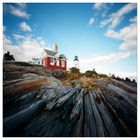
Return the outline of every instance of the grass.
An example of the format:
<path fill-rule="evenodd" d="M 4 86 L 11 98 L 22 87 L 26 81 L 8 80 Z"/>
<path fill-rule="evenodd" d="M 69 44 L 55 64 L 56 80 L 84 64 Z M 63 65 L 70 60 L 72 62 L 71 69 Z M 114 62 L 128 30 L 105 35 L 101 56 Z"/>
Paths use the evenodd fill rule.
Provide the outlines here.
<path fill-rule="evenodd" d="M 62 77 L 58 78 L 62 83 L 62 84 L 66 86 L 70 86 L 74 87 L 78 85 L 79 85 L 83 88 L 87 89 L 88 90 L 98 89 L 96 82 L 96 79 L 103 78 L 107 78 L 108 76 L 104 74 L 99 74 L 95 71 L 89 71 L 89 70 L 84 73 L 80 73 L 79 69 L 73 68 L 71 68 L 70 71 L 64 72 L 65 73 Z"/>

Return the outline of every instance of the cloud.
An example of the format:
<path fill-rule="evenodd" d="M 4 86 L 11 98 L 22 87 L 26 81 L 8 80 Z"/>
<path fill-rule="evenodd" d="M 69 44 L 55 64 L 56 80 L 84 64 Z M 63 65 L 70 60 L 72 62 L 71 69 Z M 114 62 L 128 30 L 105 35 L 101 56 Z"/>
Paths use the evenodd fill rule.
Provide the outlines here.
<path fill-rule="evenodd" d="M 118 76 L 122 78 L 126 78 L 127 77 L 131 79 L 131 80 L 135 79 L 137 82 L 137 72 L 133 71 L 135 72 L 116 72 L 118 71 L 111 73 L 116 75 L 114 76 Z"/>
<path fill-rule="evenodd" d="M 84 59 L 80 59 L 80 68 L 81 72 L 85 72 L 87 70 L 92 70 L 94 68 L 104 69 L 106 67 L 112 64 L 113 63 L 126 58 L 130 56 L 132 54 L 128 51 L 129 52 L 124 51 L 126 52 L 122 51 L 118 51 L 120 52 L 108 53 L 110 54 L 99 55 L 91 57 Z M 69 60 L 68 65 L 69 68 L 73 66 L 73 62 L 72 61 L 70 62 Z"/>
<path fill-rule="evenodd" d="M 105 34 L 105 36 L 118 40 L 122 41 L 122 42 L 118 47 L 119 50 L 116 52 L 103 55 L 100 55 L 84 59 L 80 59 L 80 68 L 81 72 L 85 72 L 87 70 L 92 70 L 93 68 L 97 68 L 102 73 L 104 73 L 105 69 L 107 70 L 105 71 L 109 73 L 109 68 L 111 64 L 116 62 L 127 58 L 136 53 L 137 43 L 137 17 L 130 18 L 130 23 L 129 25 L 124 27 L 119 30 L 116 31 L 115 29 L 108 28 Z M 73 62 L 72 61 L 68 63 L 68 67 L 72 67 L 73 66 Z"/>
<path fill-rule="evenodd" d="M 130 57 L 130 53 L 128 52 L 116 52 L 114 53 L 107 54 L 105 55 L 101 55 L 86 59 L 81 59 L 80 61 L 81 67 L 98 66 L 109 64 L 117 61 L 128 57 L 129 55 Z"/>
<path fill-rule="evenodd" d="M 126 78 L 127 77 L 131 79 L 131 80 L 135 79 L 137 82 L 137 74 L 134 70 L 134 72 L 118 71 L 114 71 L 112 68 L 112 70 L 109 68 L 111 64 L 115 62 L 126 58 L 130 56 L 132 54 L 129 52 L 116 52 L 118 53 L 113 53 L 97 56 L 85 59 L 80 59 L 79 64 L 80 62 L 80 72 L 84 72 L 88 70 L 93 70 L 94 67 L 98 73 L 103 73 L 109 75 L 111 72 L 111 74 L 115 74 L 115 76 L 118 76 L 122 78 Z M 74 67 L 73 66 L 73 61 L 68 61 L 68 68 Z"/>
<path fill-rule="evenodd" d="M 27 37 L 21 35 L 15 34 L 13 34 L 14 38 L 15 39 L 17 40 L 24 39 Z"/>
<path fill-rule="evenodd" d="M 137 46 L 137 17 L 134 17 L 132 18 L 128 21 L 132 21 L 131 22 L 128 26 L 124 27 L 118 31 L 115 31 L 114 29 L 110 29 L 110 27 L 105 34 L 105 36 L 116 39 L 124 41 L 123 42 L 119 47 L 120 50 L 132 51 L 136 50 Z"/>
<path fill-rule="evenodd" d="M 19 45 L 16 45 L 11 41 L 12 40 L 5 35 L 3 37 L 3 47 L 4 45 L 3 49 L 4 51 L 2 52 L 7 53 L 5 52 L 10 51 L 11 54 L 13 54 L 17 62 L 18 61 L 23 61 L 27 62 L 32 60 L 32 58 L 40 58 L 41 56 L 41 54 L 43 50 L 46 46 L 46 45 L 45 41 L 43 44 L 43 40 L 39 40 L 36 38 L 26 37 L 24 38 L 23 36 L 14 34 L 14 36 L 15 36 L 20 39 L 21 37 L 22 39 L 22 40 Z"/>
<path fill-rule="evenodd" d="M 21 9 L 21 5 L 20 8 L 15 7 L 11 5 L 10 6 L 10 13 L 16 16 L 28 19 L 30 18 L 28 17 L 32 16 L 26 12 L 23 8 L 23 5 Z"/>
<path fill-rule="evenodd" d="M 22 52 L 23 52 L 21 48 L 16 45 L 13 45 L 10 39 L 9 37 L 8 39 L 8 37 L 4 35 L 3 38 L 3 53 L 7 53 L 5 52 L 10 51 L 12 55 L 13 54 L 15 57 L 16 58 L 20 58 L 22 56 Z"/>
<path fill-rule="evenodd" d="M 102 18 L 103 18 L 107 16 L 110 9 L 111 9 L 110 6 L 114 4 L 111 3 L 97 3 L 93 4 L 92 11 L 93 9 L 93 13 L 94 12 L 92 17 L 90 18 L 87 26 L 91 25 L 95 22 L 95 18 L 96 16 L 96 21 L 99 21 L 101 17 Z"/>
<path fill-rule="evenodd" d="M 23 22 L 19 24 L 19 27 L 24 31 L 26 31 L 31 32 L 32 30 L 30 26 L 25 22 Z"/>
<path fill-rule="evenodd" d="M 16 5 L 23 9 L 27 8 L 26 7 L 26 4 L 24 3 L 16 3 Z"/>
<path fill-rule="evenodd" d="M 110 65 L 111 65 L 120 60 L 122 60 L 128 58 L 130 55 L 131 57 L 131 52 L 127 51 L 121 51 L 117 52 L 101 55 L 91 57 L 84 59 L 80 59 L 79 63 L 80 65 L 80 71 L 83 72 L 87 71 L 88 70 L 93 70 L 94 67 L 98 73 L 103 73 L 108 75 L 109 73 L 114 74 L 116 75 L 114 76 L 120 76 L 118 77 L 124 78 L 129 77 L 131 79 L 135 79 L 137 82 L 137 77 L 136 72 L 129 72 L 123 71 L 125 72 L 121 71 L 123 72 L 114 71 L 113 69 L 110 69 Z M 73 65 L 73 61 L 68 61 L 68 68 L 72 67 Z"/>
<path fill-rule="evenodd" d="M 128 20 L 133 23 L 133 22 L 137 22 L 137 16 L 133 17 Z"/>
<path fill-rule="evenodd" d="M 104 3 L 96 3 L 93 5 L 93 9 L 100 10 L 101 10 L 101 8 L 105 7 L 106 4 Z"/>
<path fill-rule="evenodd" d="M 92 18 L 90 18 L 88 24 L 91 25 L 95 22 L 95 20 L 92 16 Z"/>
<path fill-rule="evenodd" d="M 135 52 L 135 51 L 137 47 L 137 41 L 133 40 L 128 40 L 126 41 L 119 46 L 120 49 L 123 50 L 127 50 Z"/>
<path fill-rule="evenodd" d="M 111 8 L 113 5 L 113 3 L 95 3 L 94 5 L 93 3 L 93 8 L 92 8 L 94 13 L 94 17 L 98 17 L 95 19 L 98 21 L 100 21 L 101 18 L 104 18 L 108 16 L 109 15 L 109 11 L 113 8 Z"/>
<path fill-rule="evenodd" d="M 129 13 L 133 10 L 137 8 L 137 4 L 133 3 L 129 4 L 128 4 L 123 7 L 116 12 L 111 14 L 110 16 L 109 14 L 109 18 L 106 19 L 101 21 L 100 23 L 100 27 L 103 27 L 109 25 L 109 28 L 113 28 L 112 29 L 116 27 L 124 17 L 125 15 Z"/>

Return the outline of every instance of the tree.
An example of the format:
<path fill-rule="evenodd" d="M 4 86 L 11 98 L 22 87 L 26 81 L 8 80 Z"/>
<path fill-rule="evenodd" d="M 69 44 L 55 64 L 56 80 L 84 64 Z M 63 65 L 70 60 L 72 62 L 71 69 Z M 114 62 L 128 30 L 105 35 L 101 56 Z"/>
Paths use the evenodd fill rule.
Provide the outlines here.
<path fill-rule="evenodd" d="M 136 80 L 134 78 L 132 82 L 136 83 Z"/>
<path fill-rule="evenodd" d="M 15 61 L 15 59 L 13 55 L 10 55 L 10 54 L 9 50 L 8 52 L 4 54 L 4 58 L 2 59 L 6 60 L 10 60 Z"/>
<path fill-rule="evenodd" d="M 115 76 L 116 75 L 112 74 L 111 78 L 115 78 Z"/>
<path fill-rule="evenodd" d="M 127 76 L 125 80 L 125 81 L 130 82 L 131 82 L 131 81 Z"/>

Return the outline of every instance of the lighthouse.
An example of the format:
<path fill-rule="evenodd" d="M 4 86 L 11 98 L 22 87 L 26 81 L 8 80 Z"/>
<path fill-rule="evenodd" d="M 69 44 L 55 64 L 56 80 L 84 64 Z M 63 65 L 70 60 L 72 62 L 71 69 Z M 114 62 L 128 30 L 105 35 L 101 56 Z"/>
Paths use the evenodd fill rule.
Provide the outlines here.
<path fill-rule="evenodd" d="M 79 68 L 79 63 L 78 56 L 75 56 L 73 62 L 74 68 L 75 66 L 78 70 Z"/>

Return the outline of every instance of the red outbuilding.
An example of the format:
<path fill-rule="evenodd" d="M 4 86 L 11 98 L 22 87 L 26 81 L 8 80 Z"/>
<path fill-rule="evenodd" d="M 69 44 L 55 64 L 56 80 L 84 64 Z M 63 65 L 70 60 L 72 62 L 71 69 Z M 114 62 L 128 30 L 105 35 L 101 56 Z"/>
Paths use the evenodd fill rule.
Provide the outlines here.
<path fill-rule="evenodd" d="M 42 56 L 42 65 L 52 70 L 61 70 L 65 71 L 67 68 L 67 59 L 65 55 L 63 54 L 58 54 L 58 46 L 55 44 L 52 50 L 48 49 L 44 49 Z"/>

